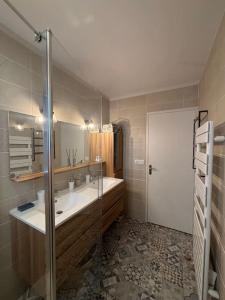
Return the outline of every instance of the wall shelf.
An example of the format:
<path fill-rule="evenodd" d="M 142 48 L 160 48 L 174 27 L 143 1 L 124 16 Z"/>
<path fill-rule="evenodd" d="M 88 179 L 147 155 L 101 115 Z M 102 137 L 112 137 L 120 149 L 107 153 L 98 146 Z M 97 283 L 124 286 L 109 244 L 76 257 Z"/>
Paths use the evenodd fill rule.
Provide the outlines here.
<path fill-rule="evenodd" d="M 92 166 L 99 165 L 102 163 L 105 164 L 105 161 L 99 162 L 91 161 L 93 162 L 88 162 L 76 164 L 75 166 L 67 167 L 63 167 L 55 169 L 54 172 L 55 175 L 58 174 L 80 169 Z M 17 176 L 14 178 L 10 178 L 15 182 L 23 182 L 32 180 L 40 178 L 44 176 L 44 172 L 38 172 L 36 173 L 32 173 L 24 175 Z"/>

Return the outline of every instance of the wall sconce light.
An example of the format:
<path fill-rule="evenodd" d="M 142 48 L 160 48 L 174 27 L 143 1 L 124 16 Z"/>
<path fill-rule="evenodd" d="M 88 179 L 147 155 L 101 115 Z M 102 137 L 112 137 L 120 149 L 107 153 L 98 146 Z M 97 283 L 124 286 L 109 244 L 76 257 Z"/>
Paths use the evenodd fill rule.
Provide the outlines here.
<path fill-rule="evenodd" d="M 40 109 L 40 116 L 37 116 L 35 119 L 35 123 L 41 125 L 44 123 L 43 109 Z M 53 111 L 53 123 L 55 124 L 57 121 L 56 117 Z"/>
<path fill-rule="evenodd" d="M 84 123 L 86 124 L 82 125 L 81 124 L 81 129 L 84 130 L 92 130 L 96 127 L 95 126 L 92 120 L 84 120 Z"/>
<path fill-rule="evenodd" d="M 16 124 L 15 127 L 16 130 L 19 131 L 23 131 L 24 129 L 24 125 L 22 124 Z"/>
<path fill-rule="evenodd" d="M 36 117 L 35 119 L 35 123 L 41 125 L 44 123 L 44 118 L 42 114 L 41 115 Z"/>

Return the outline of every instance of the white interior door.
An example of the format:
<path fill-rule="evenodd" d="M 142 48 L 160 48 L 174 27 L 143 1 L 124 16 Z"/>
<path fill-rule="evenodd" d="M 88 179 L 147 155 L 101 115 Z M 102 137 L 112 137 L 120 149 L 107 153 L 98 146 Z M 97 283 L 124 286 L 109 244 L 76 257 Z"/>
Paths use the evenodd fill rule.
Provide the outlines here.
<path fill-rule="evenodd" d="M 147 160 L 148 164 L 152 166 L 152 174 L 147 176 L 148 180 L 147 198 L 148 204 L 148 221 L 157 224 L 192 234 L 193 202 L 194 176 L 194 172 L 192 168 L 192 155 L 193 133 L 193 120 L 196 116 L 196 109 L 191 109 L 175 110 L 153 113 L 148 114 Z"/>

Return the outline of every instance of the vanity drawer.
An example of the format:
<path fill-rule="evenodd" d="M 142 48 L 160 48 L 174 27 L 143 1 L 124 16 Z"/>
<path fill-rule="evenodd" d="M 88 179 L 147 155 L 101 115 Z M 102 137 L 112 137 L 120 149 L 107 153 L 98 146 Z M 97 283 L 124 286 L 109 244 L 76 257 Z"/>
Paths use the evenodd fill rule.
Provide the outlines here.
<path fill-rule="evenodd" d="M 91 248 L 95 245 L 100 238 L 101 237 L 100 233 L 101 227 L 101 219 L 98 219 L 82 236 L 74 242 L 72 246 L 65 251 L 61 256 L 57 258 L 56 264 L 57 276 L 57 288 L 59 288 L 64 281 L 73 273 L 77 271 L 79 275 L 79 264 L 82 260 L 89 252 Z"/>
<path fill-rule="evenodd" d="M 97 220 L 101 219 L 102 212 L 101 207 L 101 200 L 96 201 L 81 212 L 73 217 L 69 220 L 60 226 L 56 229 L 56 258 L 57 258 L 62 255 L 65 251 L 81 237 L 85 231 L 89 229 Z"/>
<path fill-rule="evenodd" d="M 108 228 L 122 212 L 124 209 L 124 200 L 125 200 L 123 196 L 103 215 L 102 220 L 102 233 L 104 233 Z"/>
<path fill-rule="evenodd" d="M 109 191 L 104 195 L 103 196 L 103 210 L 102 208 L 103 216 L 119 199 L 123 196 L 125 196 L 125 182 L 121 182 L 121 183 L 111 190 Z"/>

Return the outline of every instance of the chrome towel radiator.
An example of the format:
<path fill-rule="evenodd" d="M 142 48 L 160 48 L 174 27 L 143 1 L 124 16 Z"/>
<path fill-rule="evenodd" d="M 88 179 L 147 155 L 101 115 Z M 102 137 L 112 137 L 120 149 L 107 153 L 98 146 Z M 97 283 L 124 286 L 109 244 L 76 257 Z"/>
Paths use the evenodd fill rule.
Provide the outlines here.
<path fill-rule="evenodd" d="M 208 278 L 210 254 L 210 239 L 211 217 L 211 204 L 212 182 L 213 153 L 214 131 L 213 126 L 213 122 L 209 121 L 197 129 L 195 137 L 195 186 L 194 197 L 193 244 L 193 254 L 195 270 L 199 300 L 207 300 L 208 290 Z"/>

